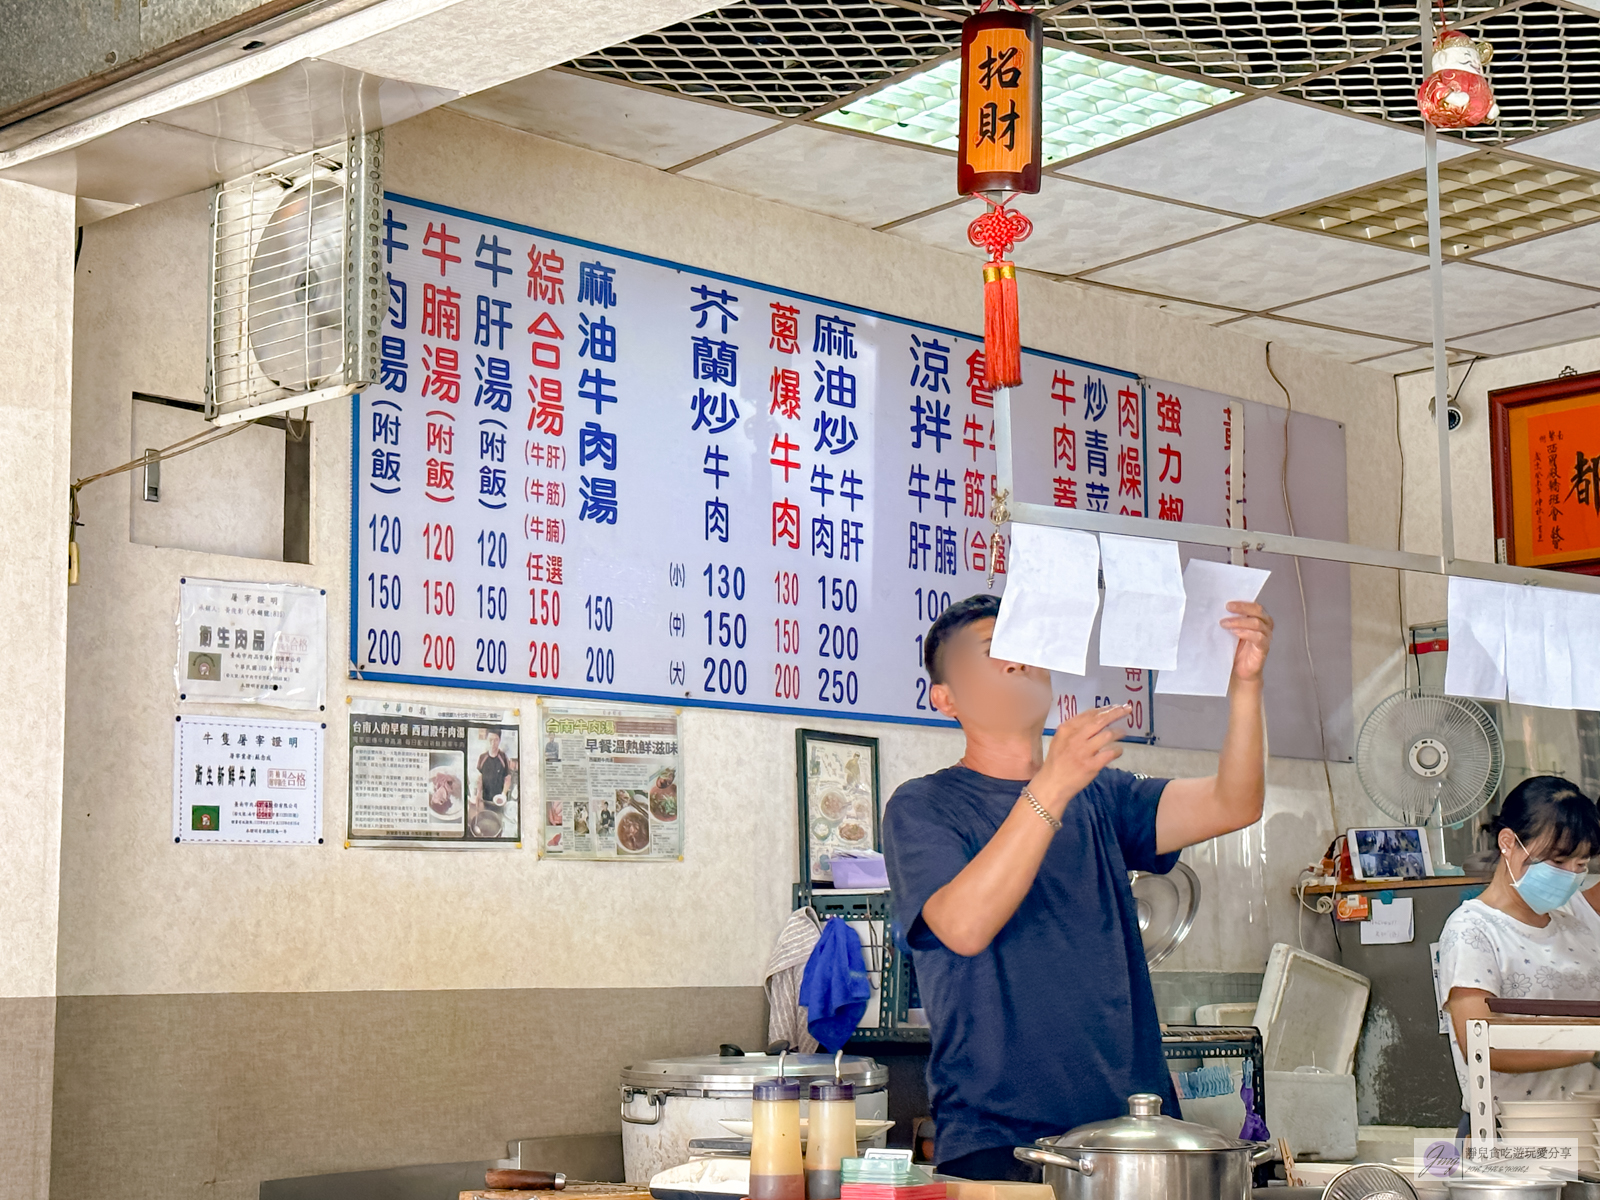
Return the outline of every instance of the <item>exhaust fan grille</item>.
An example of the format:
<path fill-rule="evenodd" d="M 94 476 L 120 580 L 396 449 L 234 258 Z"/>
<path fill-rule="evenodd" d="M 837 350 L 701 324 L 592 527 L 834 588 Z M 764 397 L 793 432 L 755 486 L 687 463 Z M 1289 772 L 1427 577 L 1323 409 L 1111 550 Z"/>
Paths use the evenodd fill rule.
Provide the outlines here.
<path fill-rule="evenodd" d="M 212 325 L 208 378 L 208 416 L 215 420 L 248 410 L 276 411 L 355 392 L 372 380 L 380 313 L 378 137 L 370 134 L 341 145 L 300 155 L 219 187 L 215 194 L 211 273 Z"/>

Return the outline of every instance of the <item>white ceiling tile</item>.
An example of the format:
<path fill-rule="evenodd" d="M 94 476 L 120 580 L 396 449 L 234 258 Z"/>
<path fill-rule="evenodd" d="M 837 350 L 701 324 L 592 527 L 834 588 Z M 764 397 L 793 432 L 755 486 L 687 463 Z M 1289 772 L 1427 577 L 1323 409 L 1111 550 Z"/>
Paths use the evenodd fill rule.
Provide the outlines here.
<path fill-rule="evenodd" d="M 1040 194 L 1020 197 L 1015 207 L 1034 222 L 1034 232 L 1014 249 L 1014 261 L 1022 267 L 1066 276 L 1234 225 L 1238 219 L 1046 176 Z M 981 255 L 985 252 L 972 247 L 966 236 L 967 224 L 984 209 L 981 202 L 974 200 L 895 227 L 895 233 L 949 249 Z"/>
<path fill-rule="evenodd" d="M 1417 265 L 1416 257 L 1401 251 L 1269 225 L 1252 224 L 1092 273 L 1095 281 L 1253 311 L 1277 307 L 1305 297 L 1404 271 Z"/>
<path fill-rule="evenodd" d="M 1484 354 L 1509 354 L 1593 338 L 1600 336 L 1600 308 L 1587 308 L 1572 312 L 1471 335 L 1461 340 L 1472 350 Z"/>
<path fill-rule="evenodd" d="M 1067 175 L 1251 215 L 1269 215 L 1423 168 L 1425 139 L 1418 133 L 1353 118 L 1326 107 L 1264 97 L 1219 111 L 1060 170 Z M 1468 148 L 1441 140 L 1441 157 L 1448 159 L 1467 152 Z"/>
<path fill-rule="evenodd" d="M 955 198 L 956 169 L 953 156 L 834 131 L 812 125 L 794 125 L 687 169 L 682 174 L 733 190 L 874 227 Z"/>
<path fill-rule="evenodd" d="M 544 71 L 455 101 L 447 107 L 507 126 L 659 168 L 673 166 L 777 124 L 772 119 L 562 71 Z"/>
<path fill-rule="evenodd" d="M 1600 170 L 1600 122 L 1591 120 L 1513 143 L 1512 148 L 1516 151 L 1544 159 L 1591 170 Z"/>
<path fill-rule="evenodd" d="M 1475 256 L 1472 261 L 1483 262 L 1517 271 L 1580 283 L 1592 283 L 1600 279 L 1600 222 L 1578 228 L 1556 233 Z"/>
<path fill-rule="evenodd" d="M 1265 341 L 1280 342 L 1348 362 L 1354 362 L 1411 348 L 1393 340 L 1261 317 L 1253 316 L 1226 325 L 1227 330 L 1240 332 Z"/>
<path fill-rule="evenodd" d="M 1476 331 L 1523 320 L 1529 320 L 1592 304 L 1600 299 L 1598 292 L 1462 263 L 1444 265 L 1446 335 L 1453 343 Z M 1282 315 L 1381 335 L 1390 334 L 1428 343 L 1432 340 L 1431 291 L 1427 269 L 1414 274 L 1286 308 Z"/>
<path fill-rule="evenodd" d="M 1240 315 L 1237 310 L 1197 304 L 1165 297 L 1108 288 L 1099 288 L 1089 284 L 1078 284 L 1083 287 L 1110 294 L 1122 300 L 1155 310 L 1214 325 L 1230 320 Z"/>
<path fill-rule="evenodd" d="M 956 252 L 986 258 L 986 252 L 970 243 L 966 231 L 971 221 L 982 212 L 984 207 L 981 201 L 970 199 L 958 204 L 933 212 L 893 227 L 889 232 L 924 244 Z"/>
<path fill-rule="evenodd" d="M 1422 347 L 1383 357 L 1362 362 L 1361 365 L 1395 374 L 1430 369 L 1433 365 L 1431 348 Z M 1446 356 L 1449 363 L 1457 363 L 1466 359 L 1469 355 L 1450 349 Z"/>
<path fill-rule="evenodd" d="M 1021 198 L 1016 206 L 1034 222 L 1033 236 L 1017 247 L 1015 261 L 1021 266 L 1061 274 L 1071 274 L 1206 234 L 1237 223 L 1234 218 L 1103 189 L 1073 181 L 1045 178 L 1040 195 Z"/>

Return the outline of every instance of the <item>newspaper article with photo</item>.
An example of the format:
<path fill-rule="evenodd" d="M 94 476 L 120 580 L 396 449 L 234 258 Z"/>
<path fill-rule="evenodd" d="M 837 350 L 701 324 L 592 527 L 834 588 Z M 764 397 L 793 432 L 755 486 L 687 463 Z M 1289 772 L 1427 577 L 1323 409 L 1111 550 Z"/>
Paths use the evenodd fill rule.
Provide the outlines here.
<path fill-rule="evenodd" d="M 551 700 L 539 704 L 541 857 L 595 860 L 679 860 L 684 855 L 679 714 L 671 709 Z"/>

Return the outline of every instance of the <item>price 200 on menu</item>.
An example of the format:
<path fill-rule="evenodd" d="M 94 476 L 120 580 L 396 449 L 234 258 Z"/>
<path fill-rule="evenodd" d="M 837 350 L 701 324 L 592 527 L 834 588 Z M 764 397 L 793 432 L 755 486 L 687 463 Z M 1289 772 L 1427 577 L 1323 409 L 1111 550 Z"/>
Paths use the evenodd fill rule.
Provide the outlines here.
<path fill-rule="evenodd" d="M 355 401 L 352 672 L 362 678 L 941 724 L 920 658 L 927 624 L 954 600 L 1004 584 L 1006 542 L 993 543 L 989 513 L 995 473 L 993 397 L 983 384 L 982 339 L 391 195 L 382 219 L 388 298 L 381 339 L 381 380 Z M 1132 375 L 1028 351 L 1014 404 L 1049 421 L 1056 501 L 1145 516 L 1149 507 L 1142 386 Z M 1137 699 L 1133 735 L 1149 729 L 1148 684 L 1142 673 L 1096 668 L 1087 677 L 1058 680 L 1057 718 L 1091 705 Z"/>

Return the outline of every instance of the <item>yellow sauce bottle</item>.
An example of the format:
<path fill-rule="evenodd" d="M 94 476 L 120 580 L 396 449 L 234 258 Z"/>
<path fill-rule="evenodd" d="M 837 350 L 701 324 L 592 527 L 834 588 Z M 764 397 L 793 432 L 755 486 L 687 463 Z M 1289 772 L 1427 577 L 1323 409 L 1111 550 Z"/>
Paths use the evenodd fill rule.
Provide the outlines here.
<path fill-rule="evenodd" d="M 806 1193 L 801 1144 L 799 1114 L 801 1089 L 798 1082 L 781 1078 L 756 1082 L 752 1094 L 752 1132 L 749 1200 L 805 1200 Z"/>
<path fill-rule="evenodd" d="M 856 1156 L 856 1111 L 853 1085 L 835 1080 L 814 1082 L 810 1086 L 808 1137 L 805 1160 L 807 1200 L 839 1200 L 842 1182 L 841 1173 L 842 1159 Z"/>

